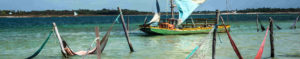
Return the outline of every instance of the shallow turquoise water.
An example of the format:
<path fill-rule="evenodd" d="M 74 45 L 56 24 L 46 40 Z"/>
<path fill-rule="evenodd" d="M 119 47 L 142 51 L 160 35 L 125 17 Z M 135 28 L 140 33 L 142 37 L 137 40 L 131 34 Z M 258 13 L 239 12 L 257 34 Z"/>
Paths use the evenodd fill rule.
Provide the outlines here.
<path fill-rule="evenodd" d="M 95 38 L 94 31 L 95 25 L 100 27 L 101 38 L 104 35 L 110 25 L 112 20 L 116 16 L 87 16 L 85 17 L 61 17 L 39 18 L 0 18 L 1 29 L 0 30 L 0 59 L 16 59 L 25 58 L 33 54 L 40 46 L 45 39 L 46 39 L 49 32 L 52 28 L 52 22 L 56 22 L 61 35 L 67 42 L 71 48 L 75 51 L 86 50 L 94 39 Z M 202 44 L 209 47 L 208 49 L 202 53 L 206 55 L 202 59 L 211 59 L 211 40 L 212 40 L 208 34 L 179 35 L 163 35 L 151 36 L 144 33 L 138 30 L 138 24 L 143 23 L 144 16 L 128 16 L 131 20 L 130 27 L 130 37 L 133 47 L 136 52 L 130 53 L 130 51 L 127 43 L 120 23 L 115 25 L 103 54 L 101 55 L 103 59 L 182 59 L 186 57 L 196 46 L 200 41 L 209 40 L 207 44 Z M 274 32 L 275 53 L 276 59 L 300 59 L 300 39 L 299 41 L 300 33 L 300 29 L 292 30 L 288 28 L 294 21 L 297 15 L 289 14 L 267 14 L 260 17 L 263 21 L 264 25 L 267 26 L 267 17 L 271 16 L 276 20 L 276 24 L 280 25 L 284 29 L 280 30 L 275 29 Z M 231 22 L 229 22 L 231 26 L 231 34 L 237 45 L 242 55 L 246 59 L 253 59 L 255 56 L 263 39 L 265 32 L 256 32 L 256 24 L 255 15 L 233 15 L 235 16 L 230 16 Z M 225 33 L 220 33 L 221 40 L 217 39 L 216 59 L 237 59 L 237 56 L 235 54 Z M 35 59 L 59 59 L 63 57 L 60 51 L 59 43 L 55 36 L 52 36 L 47 44 L 40 54 Z M 268 58 L 270 54 L 270 46 L 269 40 L 266 40 L 266 44 L 262 58 Z M 212 17 L 215 15 L 200 15 L 192 17 L 206 18 Z M 88 56 L 85 58 L 92 59 L 98 58 L 95 54 L 94 54 Z M 80 59 L 83 56 L 73 56 L 69 58 Z M 296 28 L 300 28 L 300 24 L 298 23 Z"/>

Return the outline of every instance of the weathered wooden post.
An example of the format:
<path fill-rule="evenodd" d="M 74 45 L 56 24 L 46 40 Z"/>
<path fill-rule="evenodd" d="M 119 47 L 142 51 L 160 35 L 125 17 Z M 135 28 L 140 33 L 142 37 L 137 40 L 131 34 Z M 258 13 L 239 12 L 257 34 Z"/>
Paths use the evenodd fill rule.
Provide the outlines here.
<path fill-rule="evenodd" d="M 271 57 L 273 58 L 275 53 L 274 52 L 274 48 L 273 39 L 274 41 L 273 32 L 273 19 L 270 17 L 269 16 L 270 23 L 269 27 L 270 25 L 270 30 L 269 28 L 270 32 L 270 37 L 271 51 Z"/>
<path fill-rule="evenodd" d="M 101 46 L 100 42 L 99 38 L 100 40 L 99 28 L 97 27 L 95 27 L 95 30 L 96 40 L 97 38 L 96 43 L 96 49 L 97 55 L 97 59 L 101 59 L 101 52 L 102 54 L 100 47 Z"/>
<path fill-rule="evenodd" d="M 121 17 L 122 25 L 126 36 L 127 42 L 129 46 L 131 52 L 134 52 L 134 50 L 130 41 L 129 36 L 127 31 L 127 27 L 126 29 L 124 19 L 122 12 L 122 10 L 118 7 L 117 7 L 120 13 Z"/>
<path fill-rule="evenodd" d="M 216 10 L 216 24 L 219 24 L 219 20 L 220 12 L 219 10 Z"/>
<path fill-rule="evenodd" d="M 127 20 L 127 29 L 129 33 L 129 20 L 130 22 L 129 17 L 128 15 Z"/>
<path fill-rule="evenodd" d="M 60 45 L 61 49 L 62 54 L 63 52 L 64 57 L 68 57 L 68 56 L 65 50 L 64 49 L 63 42 L 58 30 L 55 22 L 53 22 L 54 32 L 55 30 L 56 36 L 59 40 L 59 42 L 61 46 Z"/>
<path fill-rule="evenodd" d="M 219 16 L 220 12 L 219 10 L 216 10 L 216 18 L 215 27 L 213 33 L 212 47 L 212 59 L 215 59 L 215 51 L 216 41 L 216 37 L 218 26 L 219 17 L 220 15 Z"/>
<path fill-rule="evenodd" d="M 258 18 L 258 14 L 256 12 L 256 20 L 257 32 L 259 32 L 259 28 L 258 21 L 259 23 Z"/>
<path fill-rule="evenodd" d="M 97 39 L 100 39 L 99 28 L 100 27 L 95 27 L 95 34 Z"/>
<path fill-rule="evenodd" d="M 96 49 L 97 55 L 97 59 L 101 59 L 101 52 L 102 54 L 101 50 L 100 46 L 101 46 L 100 40 L 96 40 L 97 42 L 96 48 L 97 50 Z"/>

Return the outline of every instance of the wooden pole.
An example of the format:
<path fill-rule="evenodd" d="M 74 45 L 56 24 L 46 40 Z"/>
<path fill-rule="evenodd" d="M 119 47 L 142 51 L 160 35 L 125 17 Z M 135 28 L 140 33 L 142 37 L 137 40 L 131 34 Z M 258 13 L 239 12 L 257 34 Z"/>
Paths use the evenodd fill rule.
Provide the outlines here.
<path fill-rule="evenodd" d="M 100 47 L 101 46 L 100 42 L 99 38 L 100 40 L 99 28 L 97 27 L 95 27 L 95 30 L 96 40 L 97 38 L 96 43 L 96 47 L 97 51 L 96 49 L 97 55 L 97 59 L 101 59 L 101 52 L 102 54 Z"/>
<path fill-rule="evenodd" d="M 219 10 L 216 10 L 216 24 L 219 24 L 219 20 L 220 12 Z"/>
<path fill-rule="evenodd" d="M 213 33 L 212 47 L 212 59 L 215 59 L 215 53 L 216 39 L 216 35 L 218 27 L 218 23 L 220 11 L 218 10 L 216 10 L 216 19 L 217 21 L 215 23 L 215 27 Z"/>
<path fill-rule="evenodd" d="M 125 26 L 124 18 L 122 12 L 122 10 L 118 7 L 117 7 L 120 13 L 121 17 L 121 19 L 123 27 L 126 37 L 129 47 L 131 52 L 134 52 L 134 50 L 130 41 L 129 36 L 127 30 Z"/>
<path fill-rule="evenodd" d="M 127 29 L 129 33 L 129 20 L 130 22 L 129 17 L 128 15 L 127 20 Z"/>
<path fill-rule="evenodd" d="M 101 45 L 99 40 L 95 40 L 97 41 L 96 49 L 98 50 L 96 50 L 97 54 L 97 59 L 101 59 L 101 52 L 102 54 L 100 46 L 101 46 Z"/>
<path fill-rule="evenodd" d="M 256 14 L 256 20 L 257 32 L 259 32 L 259 28 L 258 21 L 259 23 L 258 18 L 258 14 Z"/>
<path fill-rule="evenodd" d="M 64 57 L 68 57 L 66 51 L 64 49 L 63 42 L 58 30 L 55 22 L 53 22 L 54 32 L 55 30 L 56 36 L 59 40 L 60 45 L 62 53 L 63 53 Z"/>
<path fill-rule="evenodd" d="M 173 20 L 175 18 L 174 15 L 174 8 L 175 6 L 173 4 L 173 0 L 170 0 L 171 8 L 170 6 L 171 10 L 171 15 Z"/>
<path fill-rule="evenodd" d="M 100 36 L 99 31 L 99 27 L 95 27 L 95 34 L 97 39 L 100 39 L 99 34 Z"/>
<path fill-rule="evenodd" d="M 274 41 L 273 32 L 273 20 L 270 16 L 269 18 L 270 20 L 270 30 L 269 28 L 270 32 L 270 38 L 271 50 L 271 57 L 273 58 L 275 53 L 274 52 L 274 48 L 273 39 Z"/>
<path fill-rule="evenodd" d="M 217 27 L 218 26 L 215 26 L 213 34 L 212 47 L 212 59 L 215 59 L 215 52 L 216 40 Z"/>

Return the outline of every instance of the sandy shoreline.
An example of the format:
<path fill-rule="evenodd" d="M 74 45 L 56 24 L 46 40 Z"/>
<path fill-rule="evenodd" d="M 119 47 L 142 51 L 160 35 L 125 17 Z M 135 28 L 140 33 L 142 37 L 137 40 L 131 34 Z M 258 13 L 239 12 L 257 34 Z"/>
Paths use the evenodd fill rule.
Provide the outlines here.
<path fill-rule="evenodd" d="M 15 16 L 17 15 L 14 15 L 10 16 L 0 16 L 0 18 L 24 18 L 39 17 L 73 17 L 88 16 L 117 16 L 115 15 L 80 15 L 76 16 L 72 15 L 29 15 L 25 16 L 23 15 L 19 15 Z M 225 14 L 300 14 L 300 12 L 251 12 L 247 13 L 220 13 L 224 15 Z M 206 14 L 202 13 L 199 13 L 195 14 L 191 14 L 194 15 L 213 15 L 216 13 L 204 13 Z M 124 15 L 127 16 L 141 16 L 152 15 L 154 14 L 144 14 L 140 15 Z"/>

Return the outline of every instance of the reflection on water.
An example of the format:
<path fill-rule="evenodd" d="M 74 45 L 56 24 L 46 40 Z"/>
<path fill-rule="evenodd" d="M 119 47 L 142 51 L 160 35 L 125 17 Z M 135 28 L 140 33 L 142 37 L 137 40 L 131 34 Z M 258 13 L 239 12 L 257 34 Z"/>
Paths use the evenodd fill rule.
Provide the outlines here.
<path fill-rule="evenodd" d="M 76 21 L 81 21 L 81 19 L 85 19 L 89 17 L 84 17 L 77 20 L 68 20 L 63 21 L 53 20 L 48 20 L 49 23 L 45 23 L 32 26 L 30 25 L 35 25 L 30 23 L 23 26 L 18 26 L 21 24 L 13 24 L 9 25 L 5 22 L 13 22 L 13 20 L 7 21 L 7 19 L 0 19 L 0 22 L 7 27 L 0 27 L 0 51 L 0 59 L 14 59 L 25 58 L 31 55 L 39 48 L 42 43 L 46 38 L 49 32 L 52 29 L 51 26 L 52 21 L 56 21 L 60 22 L 57 26 L 62 36 L 67 42 L 71 48 L 75 51 L 86 50 L 94 39 L 95 38 L 94 31 L 94 27 L 99 25 L 101 34 L 100 32 L 101 37 L 105 34 L 110 24 L 109 21 L 104 21 L 109 23 L 102 23 L 102 21 L 92 22 L 96 20 L 91 20 L 77 24 Z M 205 57 L 204 59 L 211 59 L 211 39 L 207 38 L 207 34 L 180 35 L 147 35 L 137 29 L 139 22 L 131 22 L 130 27 L 130 38 L 135 52 L 131 53 L 130 52 L 129 48 L 122 29 L 121 24 L 116 24 L 112 32 L 106 47 L 102 55 L 101 55 L 103 59 L 168 59 L 182 59 L 186 57 L 199 43 L 205 40 L 208 40 L 205 45 L 209 48 L 202 48 L 203 55 L 200 57 Z M 292 30 L 288 29 L 294 19 L 293 18 L 294 16 L 287 17 L 286 15 L 281 17 L 277 17 L 277 23 L 275 23 L 279 25 L 284 29 L 280 30 L 275 29 L 274 33 L 275 39 L 275 51 L 276 59 L 299 59 L 300 47 L 300 43 L 299 37 L 300 29 Z M 256 32 L 256 21 L 246 20 L 248 21 L 234 21 L 230 22 L 231 26 L 231 34 L 242 55 L 246 59 L 250 59 L 254 58 L 262 41 L 264 36 L 264 32 Z M 225 33 L 220 33 L 220 41 L 217 37 L 216 59 L 237 59 L 237 56 L 235 54 Z M 61 54 L 58 41 L 53 34 L 45 47 L 42 51 L 35 59 L 42 59 L 46 58 L 53 59 L 58 59 L 63 58 L 62 54 Z M 266 40 L 266 44 L 262 58 L 268 58 L 270 54 L 270 45 L 269 40 Z M 234 15 L 239 16 L 233 19 L 245 19 L 240 17 L 252 18 L 252 15 L 248 15 L 250 17 L 246 17 L 247 15 Z M 86 58 L 90 59 L 98 57 L 94 54 L 86 56 Z M 79 59 L 83 57 L 80 56 L 73 56 L 69 58 Z M 39 21 L 27 19 L 26 22 L 33 21 Z M 286 17 L 286 18 L 292 18 L 287 20 L 281 20 Z M 264 25 L 267 26 L 268 22 L 264 21 Z M 269 15 L 264 15 L 262 17 L 271 16 Z M 63 23 L 67 21 L 72 21 L 68 23 Z M 14 21 L 22 20 L 22 18 L 19 19 Z M 143 19 L 143 16 L 138 17 Z M 300 24 L 297 24 L 299 29 Z M 139 21 L 143 23 L 143 20 Z M 90 24 L 89 21 L 93 23 Z M 114 17 L 110 16 L 112 18 Z"/>

